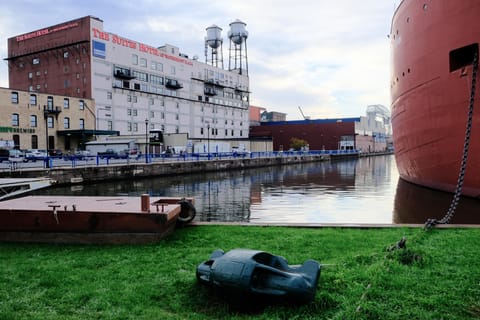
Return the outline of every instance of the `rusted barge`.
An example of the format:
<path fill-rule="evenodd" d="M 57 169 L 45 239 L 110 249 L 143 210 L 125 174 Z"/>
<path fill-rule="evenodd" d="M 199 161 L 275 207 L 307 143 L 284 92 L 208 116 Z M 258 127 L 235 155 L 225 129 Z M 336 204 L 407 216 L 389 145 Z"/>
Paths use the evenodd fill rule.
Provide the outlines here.
<path fill-rule="evenodd" d="M 19 242 L 79 243 L 84 244 L 124 244 L 156 242 L 170 235 L 179 223 L 186 223 L 192 220 L 195 214 L 193 199 L 160 197 L 156 198 L 148 195 L 143 195 L 139 197 L 89 197 L 67 196 L 29 196 L 0 202 L 0 241 Z"/>

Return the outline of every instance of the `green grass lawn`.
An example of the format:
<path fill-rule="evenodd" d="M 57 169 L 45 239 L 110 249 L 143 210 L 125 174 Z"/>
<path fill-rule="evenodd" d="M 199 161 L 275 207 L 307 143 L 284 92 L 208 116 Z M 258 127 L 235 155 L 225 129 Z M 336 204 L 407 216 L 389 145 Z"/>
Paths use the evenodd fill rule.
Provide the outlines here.
<path fill-rule="evenodd" d="M 0 319 L 471 319 L 480 318 L 480 229 L 435 229 L 429 232 L 418 229 L 403 228 L 381 229 L 350 229 L 332 228 L 312 229 L 273 227 L 212 226 L 180 228 L 169 238 L 157 244 L 141 245 L 107 246 L 24 244 L 0 244 Z M 229 306 L 221 297 L 213 295 L 210 289 L 196 283 L 195 272 L 197 265 L 207 259 L 214 250 L 220 248 L 226 251 L 236 248 L 263 250 L 286 258 L 290 264 L 300 264 L 310 258 L 327 265 L 322 269 L 315 300 L 310 304 L 299 306 L 274 305 L 247 313 Z M 407 239 L 407 248 L 387 252 L 386 248 L 400 240 L 404 235 Z"/>

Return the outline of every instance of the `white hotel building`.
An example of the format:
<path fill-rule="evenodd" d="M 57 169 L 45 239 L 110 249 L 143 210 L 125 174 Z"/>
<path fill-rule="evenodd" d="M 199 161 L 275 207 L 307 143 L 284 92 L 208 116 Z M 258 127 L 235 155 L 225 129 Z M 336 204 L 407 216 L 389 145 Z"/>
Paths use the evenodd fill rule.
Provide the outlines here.
<path fill-rule="evenodd" d="M 156 47 L 125 38 L 103 29 L 103 20 L 89 16 L 13 37 L 8 39 L 9 87 L 13 89 L 75 97 L 95 100 L 94 112 L 95 116 L 94 128 L 85 128 L 83 134 L 94 136 L 96 132 L 118 131 L 122 135 L 138 135 L 152 130 L 161 130 L 164 134 L 187 133 L 190 139 L 207 139 L 226 140 L 248 138 L 249 122 L 249 85 L 248 68 L 243 67 L 246 57 L 246 33 L 235 41 L 235 34 L 230 35 L 230 61 L 235 67 L 224 70 L 222 60 L 219 67 L 218 43 L 221 51 L 221 39 L 215 44 L 205 41 L 205 62 L 200 62 L 197 57 L 192 58 L 181 53 L 178 47 L 167 45 Z M 207 52 L 212 53 L 213 60 L 207 57 Z M 242 27 L 244 23 L 236 21 Z"/>

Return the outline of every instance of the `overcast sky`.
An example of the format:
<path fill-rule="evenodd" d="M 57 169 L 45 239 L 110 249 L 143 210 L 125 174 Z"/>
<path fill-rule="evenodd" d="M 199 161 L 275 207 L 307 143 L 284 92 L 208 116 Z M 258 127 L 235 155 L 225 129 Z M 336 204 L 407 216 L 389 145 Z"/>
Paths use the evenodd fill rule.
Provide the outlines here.
<path fill-rule="evenodd" d="M 230 23 L 237 19 L 245 22 L 249 35 L 247 42 L 250 84 L 250 101 L 252 105 L 264 107 L 268 110 L 287 113 L 287 120 L 303 119 L 298 106 L 310 118 L 354 117 L 365 115 L 366 107 L 371 104 L 382 104 L 389 107 L 390 44 L 387 37 L 394 9 L 394 0 L 246 0 L 238 1 L 212 0 L 208 1 L 186 0 L 163 1 L 159 0 L 76 1 L 66 0 L 51 1 L 39 0 L 4 0 L 0 5 L 0 87 L 8 87 L 8 66 L 3 59 L 7 57 L 7 38 L 88 15 L 96 16 L 104 21 L 104 30 L 132 40 L 156 47 L 169 43 L 179 47 L 181 52 L 191 56 L 198 55 L 200 61 L 205 61 L 204 46 L 205 28 L 215 24 L 222 28 L 224 66 L 228 68 L 228 33 Z"/>

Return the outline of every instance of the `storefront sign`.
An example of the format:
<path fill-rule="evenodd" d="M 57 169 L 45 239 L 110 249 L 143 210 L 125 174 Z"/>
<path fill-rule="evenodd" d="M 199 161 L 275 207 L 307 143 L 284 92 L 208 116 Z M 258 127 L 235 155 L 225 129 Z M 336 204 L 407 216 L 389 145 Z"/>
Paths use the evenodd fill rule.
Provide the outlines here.
<path fill-rule="evenodd" d="M 26 133 L 31 134 L 35 133 L 35 129 L 31 128 L 24 128 L 10 127 L 6 127 L 0 126 L 0 133 Z"/>

